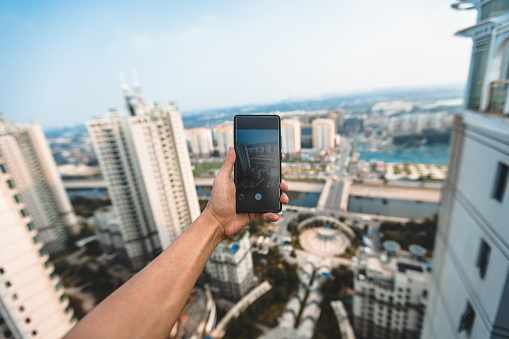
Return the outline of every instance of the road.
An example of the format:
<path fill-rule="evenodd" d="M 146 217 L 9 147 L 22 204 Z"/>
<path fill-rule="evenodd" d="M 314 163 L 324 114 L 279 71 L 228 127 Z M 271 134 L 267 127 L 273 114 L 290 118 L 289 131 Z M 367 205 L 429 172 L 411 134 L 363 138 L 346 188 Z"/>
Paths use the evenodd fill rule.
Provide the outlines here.
<path fill-rule="evenodd" d="M 351 147 L 348 142 L 343 142 L 339 153 L 336 159 L 332 173 L 330 175 L 333 179 L 328 198 L 325 204 L 325 209 L 340 211 L 340 204 L 344 186 L 344 178 L 348 175 L 347 170 L 350 159 L 350 155 Z"/>

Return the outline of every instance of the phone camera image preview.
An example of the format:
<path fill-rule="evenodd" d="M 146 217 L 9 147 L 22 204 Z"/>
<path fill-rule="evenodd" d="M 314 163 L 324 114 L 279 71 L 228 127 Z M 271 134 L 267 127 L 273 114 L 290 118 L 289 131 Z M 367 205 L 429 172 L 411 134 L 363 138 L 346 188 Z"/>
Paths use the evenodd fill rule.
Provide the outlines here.
<path fill-rule="evenodd" d="M 255 130 L 239 129 L 237 132 L 237 142 L 236 146 L 239 160 L 239 177 L 238 188 L 261 188 L 268 189 L 278 187 L 280 178 L 279 171 L 279 165 L 278 130 Z M 261 194 L 259 194 L 259 199 L 255 196 L 256 200 L 261 200 Z"/>

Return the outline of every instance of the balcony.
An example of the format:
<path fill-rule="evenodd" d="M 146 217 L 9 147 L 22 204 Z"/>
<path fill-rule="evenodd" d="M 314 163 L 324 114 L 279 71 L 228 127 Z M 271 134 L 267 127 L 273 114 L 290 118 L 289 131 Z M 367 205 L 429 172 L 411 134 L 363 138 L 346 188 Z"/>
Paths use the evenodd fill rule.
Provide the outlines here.
<path fill-rule="evenodd" d="M 490 83 L 489 95 L 487 112 L 492 113 L 499 114 L 503 114 L 507 99 L 508 95 L 509 84 L 509 80 L 498 80 Z"/>

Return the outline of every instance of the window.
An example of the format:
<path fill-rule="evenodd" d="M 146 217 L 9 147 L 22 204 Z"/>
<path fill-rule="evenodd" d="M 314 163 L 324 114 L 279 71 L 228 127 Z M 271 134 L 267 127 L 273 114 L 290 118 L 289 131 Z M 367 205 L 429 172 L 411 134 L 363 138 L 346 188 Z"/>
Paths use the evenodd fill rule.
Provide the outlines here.
<path fill-rule="evenodd" d="M 474 322 L 475 316 L 475 312 L 469 302 L 467 302 L 467 306 L 462 315 L 460 319 L 460 322 L 458 332 L 460 333 L 463 331 L 470 332 L 472 328 Z"/>
<path fill-rule="evenodd" d="M 479 271 L 481 279 L 484 279 L 487 269 L 489 262 L 491 251 L 491 249 L 489 245 L 483 240 L 481 240 L 481 243 L 478 255 L 477 263 L 476 265 L 479 269 Z"/>
<path fill-rule="evenodd" d="M 5 174 L 6 172 L 7 174 L 7 172 L 6 168 L 4 164 L 0 164 L 0 171 Z"/>
<path fill-rule="evenodd" d="M 15 188 L 14 187 L 14 185 L 12 181 L 12 180 L 7 180 L 6 182 L 8 187 L 11 189 Z"/>
<path fill-rule="evenodd" d="M 18 195 L 14 195 L 13 198 L 15 202 L 16 203 L 20 203 L 21 201 Z"/>
<path fill-rule="evenodd" d="M 504 195 L 507 182 L 507 179 L 509 168 L 506 164 L 499 162 L 498 165 L 494 188 L 493 190 L 492 197 L 499 202 L 502 202 L 503 200 Z"/>
<path fill-rule="evenodd" d="M 34 243 L 35 244 L 36 244 L 40 241 L 39 240 L 38 236 L 33 237 L 32 239 Z"/>
<path fill-rule="evenodd" d="M 19 211 L 21 212 L 20 213 L 22 217 L 26 217 L 27 215 L 26 211 L 23 209 Z"/>
<path fill-rule="evenodd" d="M 32 223 L 28 223 L 26 226 L 29 231 L 31 231 L 33 228 L 33 224 Z"/>

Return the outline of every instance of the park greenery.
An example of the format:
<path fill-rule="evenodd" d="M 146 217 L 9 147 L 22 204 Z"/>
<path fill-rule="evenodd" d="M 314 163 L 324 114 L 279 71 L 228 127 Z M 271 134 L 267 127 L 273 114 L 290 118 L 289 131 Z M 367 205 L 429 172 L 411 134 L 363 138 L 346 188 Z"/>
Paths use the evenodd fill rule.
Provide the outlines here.
<path fill-rule="evenodd" d="M 330 304 L 331 301 L 342 300 L 349 316 L 351 324 L 353 319 L 353 314 L 351 298 L 353 291 L 353 273 L 347 266 L 340 266 L 332 270 L 331 275 L 321 286 L 321 290 L 323 294 L 323 299 L 320 306 L 321 310 L 320 316 L 317 322 L 314 334 L 313 339 L 341 338 L 339 331 L 337 320 Z"/>
<path fill-rule="evenodd" d="M 222 163 L 220 162 L 196 162 L 192 164 L 193 172 L 193 174 L 197 176 L 210 175 L 215 175 L 215 172 L 221 167 Z"/>
<path fill-rule="evenodd" d="M 428 250 L 428 255 L 431 255 L 434 248 L 435 238 L 437 227 L 438 216 L 435 213 L 431 218 L 427 218 L 420 222 L 410 221 L 404 224 L 402 223 L 390 221 L 384 221 L 380 226 L 380 231 L 383 235 L 384 240 L 393 240 L 399 243 L 403 250 L 408 250 L 408 245 L 415 244 L 420 245 Z"/>

